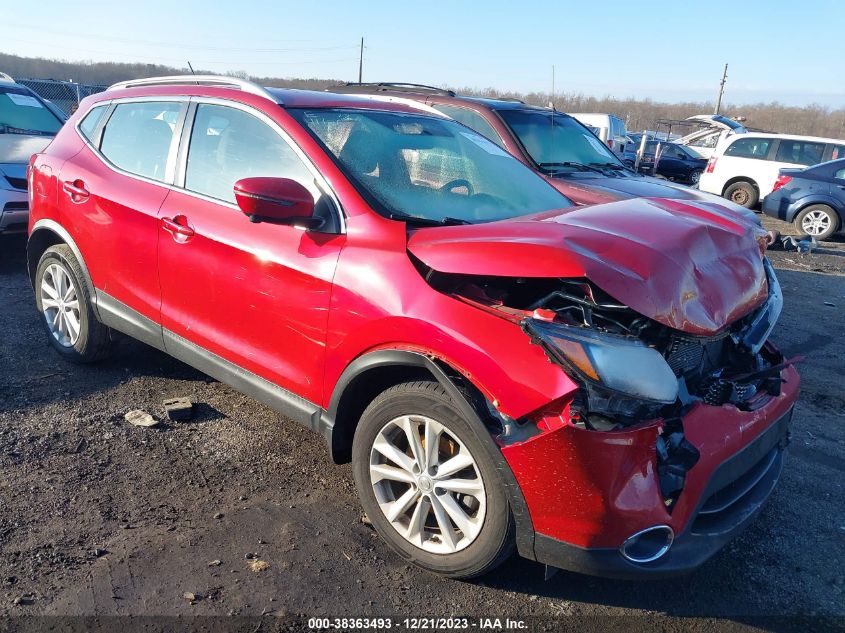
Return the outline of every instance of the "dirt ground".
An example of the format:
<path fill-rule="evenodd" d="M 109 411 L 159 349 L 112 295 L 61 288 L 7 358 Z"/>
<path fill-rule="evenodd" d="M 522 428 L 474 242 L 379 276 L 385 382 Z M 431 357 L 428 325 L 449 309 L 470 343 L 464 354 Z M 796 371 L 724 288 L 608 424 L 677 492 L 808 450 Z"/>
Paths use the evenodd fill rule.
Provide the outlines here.
<path fill-rule="evenodd" d="M 349 467 L 331 464 L 322 439 L 244 396 L 157 351 L 131 340 L 120 343 L 111 359 L 84 368 L 65 364 L 46 344 L 25 272 L 22 237 L 0 239 L 0 616 L 8 624 L 21 615 L 132 616 L 236 615 L 241 616 L 492 616 L 566 618 L 631 615 L 665 630 L 711 630 L 730 625 L 786 630 L 791 626 L 781 616 L 831 616 L 833 620 L 809 620 L 808 630 L 845 622 L 845 240 L 828 243 L 811 255 L 775 251 L 770 255 L 779 271 L 787 305 L 773 337 L 788 356 L 804 354 L 802 391 L 792 424 L 792 441 L 783 478 L 761 515 L 744 534 L 692 576 L 668 581 L 632 582 L 604 580 L 561 572 L 545 582 L 542 566 L 515 558 L 494 573 L 473 583 L 444 580 L 407 566 L 362 522 Z M 127 425 L 123 414 L 141 408 L 163 419 L 163 399 L 189 395 L 198 405 L 194 420 L 148 429 Z"/>

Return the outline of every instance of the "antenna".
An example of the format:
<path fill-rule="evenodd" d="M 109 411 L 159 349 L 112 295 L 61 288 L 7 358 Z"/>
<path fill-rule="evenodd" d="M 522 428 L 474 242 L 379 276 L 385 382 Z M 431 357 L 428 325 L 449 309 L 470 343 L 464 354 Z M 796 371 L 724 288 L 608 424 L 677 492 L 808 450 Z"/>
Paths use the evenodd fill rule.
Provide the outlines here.
<path fill-rule="evenodd" d="M 552 111 L 551 115 L 551 119 L 552 135 L 554 132 L 554 121 L 555 107 L 554 103 L 555 85 L 555 67 L 556 66 L 552 65 L 552 90 L 549 105 Z"/>
<path fill-rule="evenodd" d="M 192 66 L 190 61 L 188 59 L 187 63 L 192 75 L 194 75 L 196 74 Z"/>

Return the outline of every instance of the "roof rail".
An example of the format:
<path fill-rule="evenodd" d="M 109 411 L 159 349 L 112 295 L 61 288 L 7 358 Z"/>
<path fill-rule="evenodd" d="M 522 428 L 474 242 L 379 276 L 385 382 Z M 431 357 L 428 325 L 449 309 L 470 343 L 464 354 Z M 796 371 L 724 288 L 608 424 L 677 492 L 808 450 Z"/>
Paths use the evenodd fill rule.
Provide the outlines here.
<path fill-rule="evenodd" d="M 3 72 L 0 72 L 0 81 L 15 83 L 15 80 L 9 75 Z"/>
<path fill-rule="evenodd" d="M 350 93 L 365 92 L 392 92 L 390 91 L 418 94 L 431 94 L 454 97 L 457 94 L 451 90 L 420 84 L 397 82 L 383 82 L 363 83 L 350 82 L 326 88 L 326 90 L 332 92 Z"/>
<path fill-rule="evenodd" d="M 108 90 L 148 86 L 187 85 L 191 84 L 230 87 L 236 88 L 244 92 L 257 95 L 278 103 L 271 93 L 264 88 L 250 81 L 235 77 L 212 75 L 178 75 L 136 79 L 116 83 L 110 86 Z"/>

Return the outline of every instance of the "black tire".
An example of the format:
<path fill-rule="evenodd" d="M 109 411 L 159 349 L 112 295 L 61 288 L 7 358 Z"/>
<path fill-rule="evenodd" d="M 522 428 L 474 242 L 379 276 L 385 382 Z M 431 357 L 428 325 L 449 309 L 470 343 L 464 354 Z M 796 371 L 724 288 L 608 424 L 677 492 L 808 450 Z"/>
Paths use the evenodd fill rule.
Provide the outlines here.
<path fill-rule="evenodd" d="M 67 245 L 61 244 L 49 248 L 41 255 L 35 276 L 35 297 L 41 323 L 51 345 L 65 360 L 76 363 L 88 363 L 98 360 L 106 355 L 110 341 L 108 328 L 99 322 L 93 310 L 91 295 L 81 268 L 71 249 Z M 78 302 L 78 316 L 79 332 L 76 341 L 71 345 L 63 345 L 54 335 L 44 311 L 41 288 L 48 268 L 54 265 L 59 267 L 70 279 L 75 289 Z"/>
<path fill-rule="evenodd" d="M 696 185 L 699 183 L 701 175 L 703 174 L 703 170 L 695 170 L 690 173 L 689 179 L 690 185 Z"/>
<path fill-rule="evenodd" d="M 751 183 L 747 181 L 738 181 L 728 186 L 724 192 L 723 197 L 737 204 L 746 208 L 753 209 L 758 204 L 759 198 L 759 194 L 756 187 Z"/>
<path fill-rule="evenodd" d="M 816 240 L 825 240 L 832 236 L 838 229 L 840 224 L 840 220 L 839 216 L 834 209 L 827 205 L 821 204 L 815 204 L 807 207 L 799 212 L 794 221 L 794 225 L 802 235 L 815 237 Z M 814 232 L 805 227 L 805 222 L 811 214 L 817 218 L 824 222 L 824 217 L 827 216 L 827 228 Z"/>
<path fill-rule="evenodd" d="M 364 510 L 378 533 L 402 558 L 422 568 L 440 575 L 453 578 L 472 578 L 488 573 L 507 559 L 513 551 L 515 527 L 507 496 L 500 481 L 495 465 L 478 438 L 442 386 L 435 381 L 419 381 L 397 385 L 381 393 L 367 408 L 362 415 L 354 437 L 352 450 L 353 472 L 357 490 Z M 467 448 L 475 462 L 484 485 L 486 512 L 480 532 L 468 546 L 456 552 L 441 554 L 426 551 L 405 539 L 389 521 L 376 500 L 370 473 L 370 462 L 373 445 L 382 429 L 391 421 L 403 415 L 417 415 L 426 416 L 439 422 Z"/>

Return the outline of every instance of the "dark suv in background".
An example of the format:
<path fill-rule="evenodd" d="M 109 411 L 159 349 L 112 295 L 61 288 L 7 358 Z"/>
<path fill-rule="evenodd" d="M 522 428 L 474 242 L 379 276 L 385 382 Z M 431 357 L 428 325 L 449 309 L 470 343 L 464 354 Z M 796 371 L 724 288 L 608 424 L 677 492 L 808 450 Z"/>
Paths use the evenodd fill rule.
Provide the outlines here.
<path fill-rule="evenodd" d="M 628 167 L 584 125 L 571 116 L 549 108 L 530 105 L 516 99 L 492 99 L 458 95 L 454 91 L 416 84 L 394 83 L 348 83 L 328 88 L 330 92 L 378 95 L 410 99 L 423 103 L 471 128 L 537 171 L 560 191 L 577 204 L 593 204 L 638 197 L 658 197 L 676 199 L 704 199 L 715 201 L 713 196 L 637 173 Z"/>

